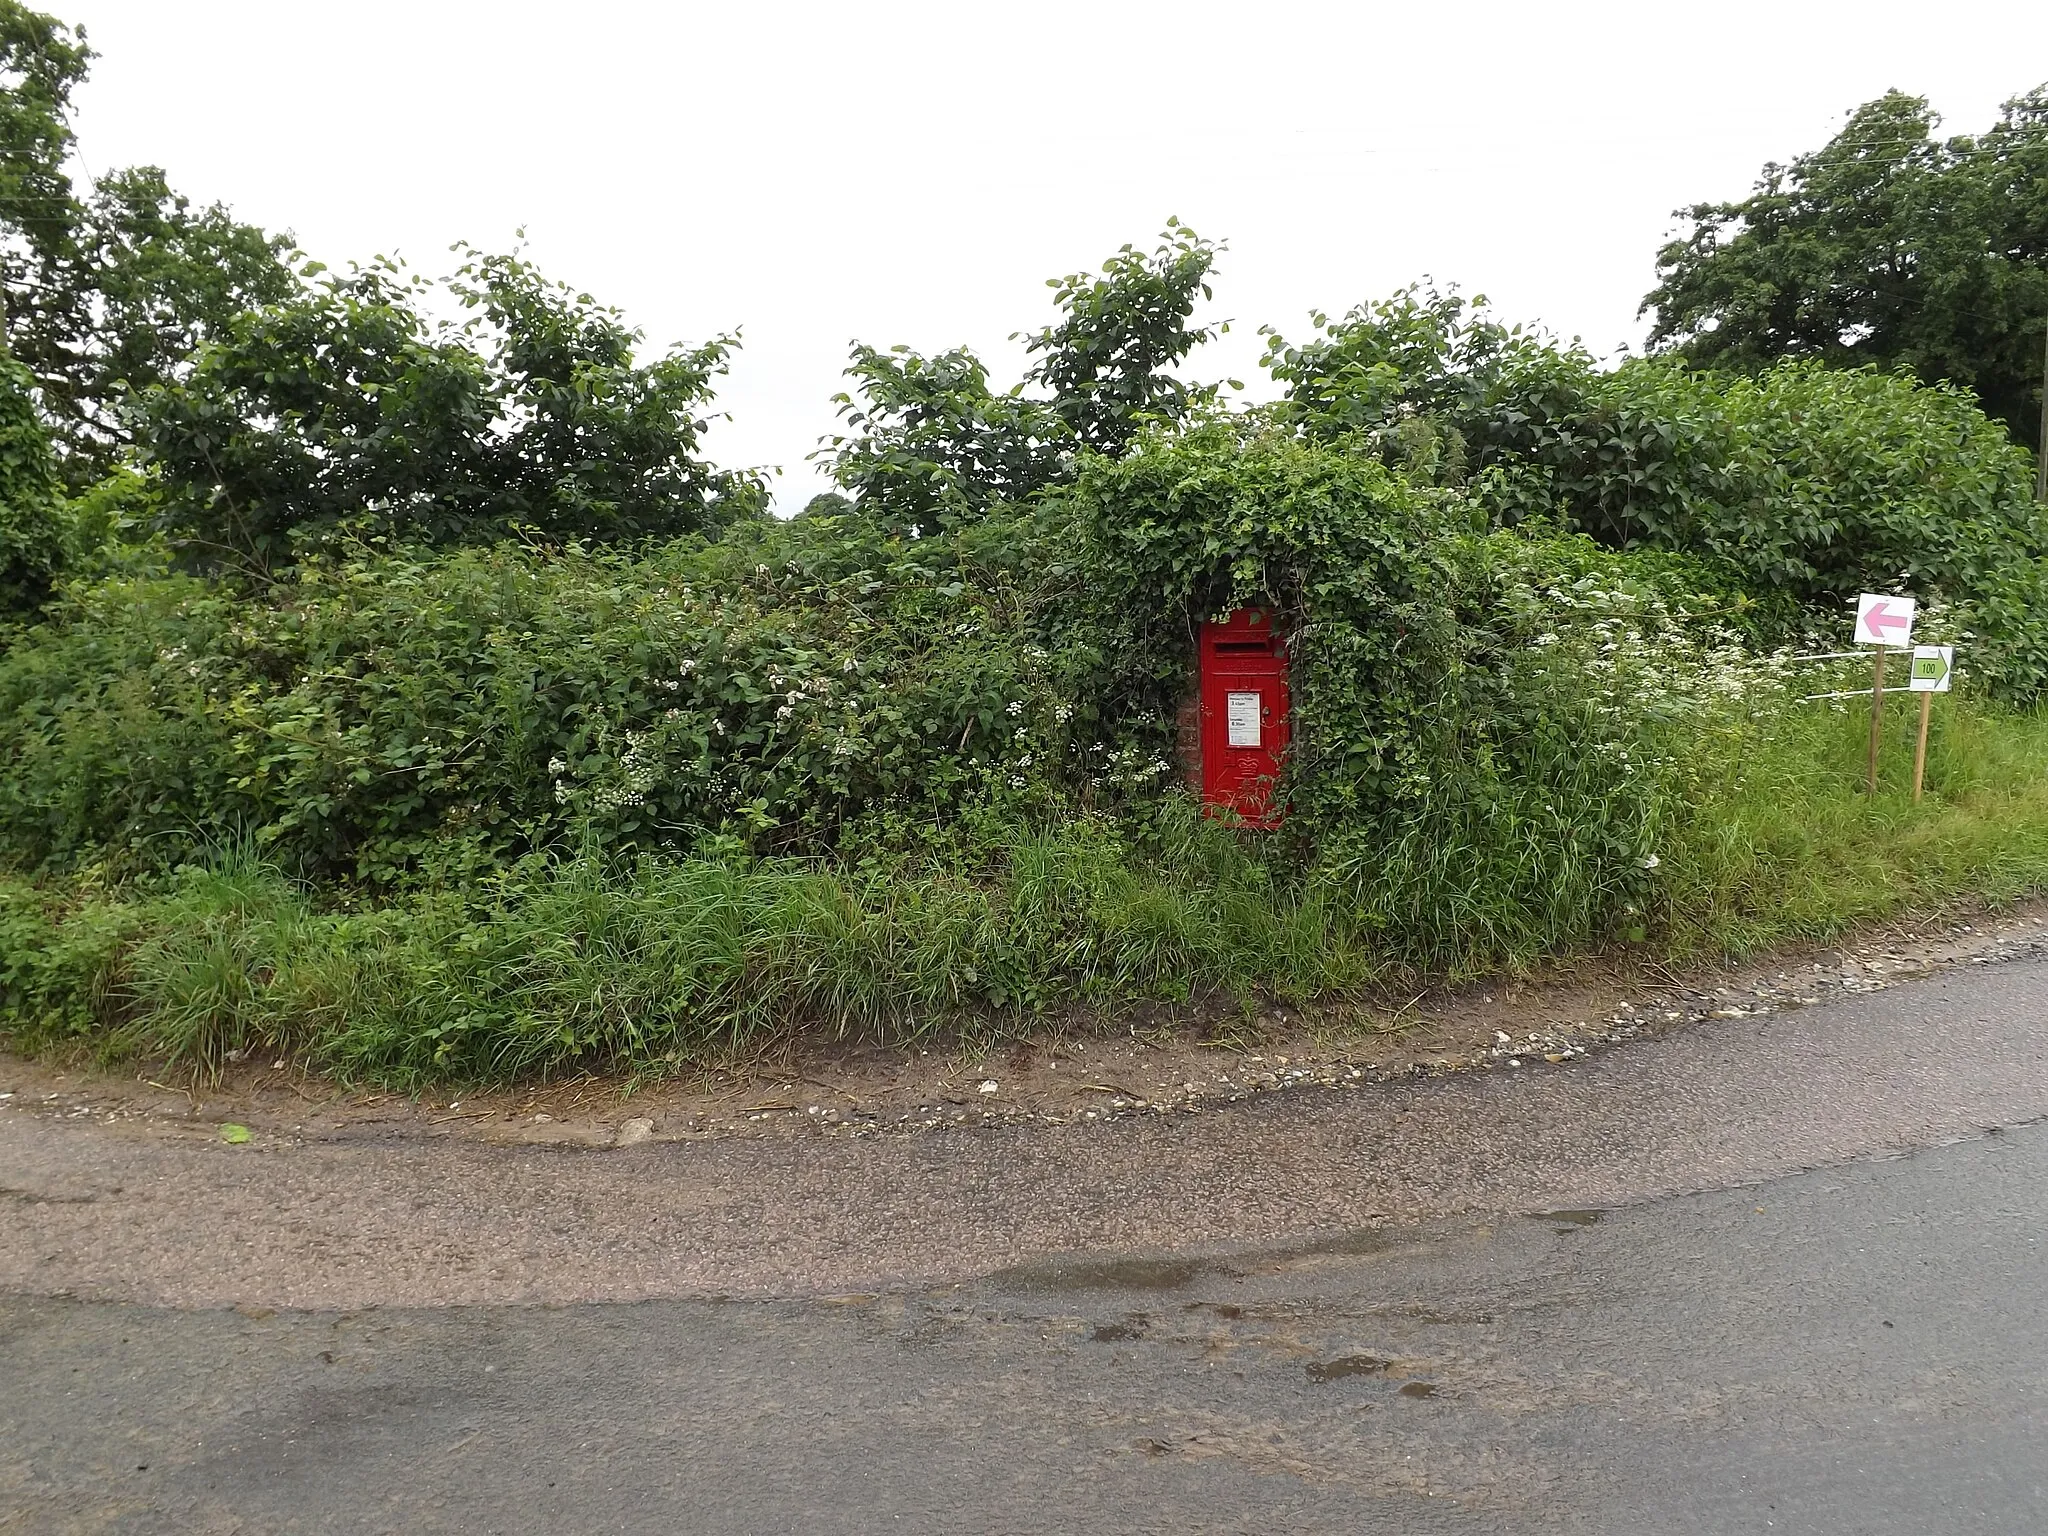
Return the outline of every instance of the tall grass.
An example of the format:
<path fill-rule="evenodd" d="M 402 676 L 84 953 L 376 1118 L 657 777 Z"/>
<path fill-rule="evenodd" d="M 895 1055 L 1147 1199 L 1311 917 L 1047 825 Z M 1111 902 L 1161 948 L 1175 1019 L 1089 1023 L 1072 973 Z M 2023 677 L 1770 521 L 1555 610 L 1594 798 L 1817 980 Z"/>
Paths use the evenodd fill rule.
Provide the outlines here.
<path fill-rule="evenodd" d="M 1706 726 L 1684 802 L 1660 806 L 1655 897 L 1645 908 L 1590 887 L 1546 798 L 1434 817 L 1384 841 L 1379 865 L 1315 874 L 1175 805 L 1143 839 L 1099 818 L 1000 831 L 973 855 L 847 868 L 795 861 L 528 859 L 480 888 L 413 897 L 367 911 L 331 910 L 244 847 L 144 892 L 0 882 L 0 1030 L 17 1049 L 78 1045 L 212 1069 L 237 1051 L 292 1051 L 347 1077 L 399 1085 L 531 1077 L 581 1067 L 659 1069 L 741 1047 L 783 1029 L 908 1040 L 940 1028 L 988 1029 L 1077 1012 L 1108 1016 L 1137 1001 L 1340 998 L 1395 968 L 1520 964 L 1590 942 L 1630 941 L 1657 955 L 1696 958 L 1828 935 L 1902 909 L 2011 898 L 2048 887 L 2048 720 L 1958 697 L 1937 701 L 1923 804 L 1909 797 L 1913 707 L 1889 709 L 1883 787 L 1873 800 L 1862 789 L 1865 715 L 1818 705 Z"/>
<path fill-rule="evenodd" d="M 208 1068 L 253 1045 L 307 1052 L 344 1075 L 413 1085 L 439 1077 L 502 1080 L 582 1065 L 676 1064 L 790 1028 L 908 1040 L 933 1029 L 1207 994 L 1308 996 L 1353 988 L 1370 975 L 1374 957 L 1309 886 L 1282 878 L 1235 835 L 1179 808 L 1142 852 L 1101 820 L 1018 832 L 979 880 L 938 862 L 849 870 L 789 861 L 646 860 L 615 870 L 591 858 L 529 859 L 482 893 L 419 898 L 364 914 L 320 913 L 276 870 L 241 853 L 183 873 L 160 895 L 121 904 L 127 941 L 102 945 L 92 971 L 95 1002 L 59 1012 L 42 1005 L 52 988 L 30 956 L 57 954 L 53 939 L 106 905 L 9 888 L 5 937 L 23 975 L 0 983 L 0 1019 L 29 1047 L 77 1037 Z M 76 994 L 82 972 L 55 989 Z"/>
<path fill-rule="evenodd" d="M 2012 712 L 1965 696 L 1937 696 L 1931 711 L 1924 801 L 1914 804 L 1910 784 L 1918 700 L 1898 695 L 1885 701 L 1878 794 L 1865 793 L 1868 705 L 1807 705 L 1705 743 L 1700 799 L 1677 820 L 1664 894 L 1669 930 L 1662 941 L 1675 955 L 1741 954 L 1787 940 L 1829 938 L 1860 922 L 1960 901 L 2003 902 L 2048 888 L 2048 714 Z"/>

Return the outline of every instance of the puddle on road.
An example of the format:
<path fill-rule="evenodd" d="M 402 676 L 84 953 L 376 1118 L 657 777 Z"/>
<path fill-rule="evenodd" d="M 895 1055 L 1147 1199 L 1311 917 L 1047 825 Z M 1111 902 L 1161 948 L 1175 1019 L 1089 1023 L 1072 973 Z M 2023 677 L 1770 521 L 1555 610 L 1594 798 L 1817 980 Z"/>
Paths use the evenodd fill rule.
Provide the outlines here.
<path fill-rule="evenodd" d="M 1305 1364 L 1305 1372 L 1310 1382 L 1319 1384 L 1354 1376 L 1383 1374 L 1391 1362 L 1383 1358 L 1365 1354 L 1356 1354 L 1334 1358 L 1328 1361 L 1312 1361 Z"/>
<path fill-rule="evenodd" d="M 1597 1224 L 1608 1212 L 1600 1209 L 1556 1209 L 1531 1213 L 1534 1219 L 1560 1224 L 1553 1228 L 1559 1236 Z"/>
<path fill-rule="evenodd" d="M 1027 1293 L 1055 1293 L 1089 1290 L 1121 1290 L 1158 1291 L 1180 1289 L 1216 1267 L 1198 1260 L 1127 1257 L 1099 1258 L 1065 1258 L 1034 1262 L 999 1270 L 985 1277 L 988 1284 L 1001 1289 Z"/>
<path fill-rule="evenodd" d="M 1099 1325 L 1091 1334 L 1091 1341 L 1101 1343 L 1129 1342 L 1141 1340 L 1145 1337 L 1145 1320 L 1138 1319 L 1130 1322 Z"/>
<path fill-rule="evenodd" d="M 1469 1244 L 1490 1242 L 1497 1231 L 1493 1220 L 1460 1219 L 1419 1225 L 1375 1224 L 1257 1245 L 1246 1244 L 1184 1256 L 1169 1254 L 1135 1255 L 1072 1253 L 1035 1258 L 985 1274 L 978 1284 L 990 1291 L 1018 1296 L 1050 1296 L 1093 1291 L 1152 1293 L 1182 1290 L 1211 1280 L 1254 1284 L 1298 1270 L 1313 1269 L 1356 1259 L 1395 1260 L 1429 1254 L 1448 1254 Z M 1598 1220 L 1603 1213 L 1570 1211 L 1537 1214 L 1584 1224 Z M 1192 1306 L 1219 1306 L 1215 1301 L 1197 1300 Z"/>

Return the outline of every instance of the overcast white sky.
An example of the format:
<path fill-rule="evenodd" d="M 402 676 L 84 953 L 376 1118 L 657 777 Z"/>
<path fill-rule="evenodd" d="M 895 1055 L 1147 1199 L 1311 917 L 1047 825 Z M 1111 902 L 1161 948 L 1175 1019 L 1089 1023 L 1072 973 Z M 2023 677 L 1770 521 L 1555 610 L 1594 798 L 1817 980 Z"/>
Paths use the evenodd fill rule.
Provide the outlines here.
<path fill-rule="evenodd" d="M 502 249 L 522 225 L 542 267 L 624 309 L 657 346 L 743 326 L 746 344 L 721 399 L 733 415 L 712 442 L 721 463 L 784 466 L 777 496 L 792 508 L 819 487 L 804 457 L 830 428 L 848 340 L 978 348 L 1007 385 L 1022 365 L 1007 337 L 1050 318 L 1045 277 L 1091 265 L 1125 241 L 1147 245 L 1169 213 L 1227 244 L 1213 311 L 1234 333 L 1194 358 L 1191 375 L 1254 380 L 1261 322 L 1298 336 L 1310 307 L 1340 309 L 1426 274 L 1489 295 L 1504 318 L 1541 322 L 1604 353 L 1642 340 L 1636 310 L 1675 206 L 1743 194 L 1762 164 L 1821 144 L 1850 107 L 1895 86 L 1929 96 L 1954 132 L 1985 127 L 2000 101 L 2048 78 L 2048 3 L 1799 3 L 1240 3 L 1032 0 L 1028 3 L 670 3 L 411 0 L 35 0 L 85 27 L 100 57 L 76 118 L 88 168 L 157 162 L 183 191 L 279 229 L 332 265 L 386 251 L 440 272 L 455 239 Z"/>

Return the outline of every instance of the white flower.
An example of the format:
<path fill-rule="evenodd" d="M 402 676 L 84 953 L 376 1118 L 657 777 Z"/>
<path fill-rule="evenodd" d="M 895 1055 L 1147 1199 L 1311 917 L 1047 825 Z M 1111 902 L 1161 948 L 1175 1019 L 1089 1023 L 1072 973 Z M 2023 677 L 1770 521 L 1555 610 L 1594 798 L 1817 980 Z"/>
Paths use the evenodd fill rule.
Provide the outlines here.
<path fill-rule="evenodd" d="M 679 676 L 688 677 L 692 675 L 699 663 L 694 659 L 683 659 L 678 666 Z"/>
<path fill-rule="evenodd" d="M 550 758 L 547 768 L 551 776 L 559 777 L 567 770 L 567 763 L 559 757 Z"/>
<path fill-rule="evenodd" d="M 1024 707 L 1021 701 L 1010 701 L 1005 708 L 1006 714 L 1013 718 L 1021 715 Z"/>
<path fill-rule="evenodd" d="M 1647 871 L 1659 867 L 1661 860 L 1654 853 L 1647 856 L 1642 862 L 1642 868 Z"/>

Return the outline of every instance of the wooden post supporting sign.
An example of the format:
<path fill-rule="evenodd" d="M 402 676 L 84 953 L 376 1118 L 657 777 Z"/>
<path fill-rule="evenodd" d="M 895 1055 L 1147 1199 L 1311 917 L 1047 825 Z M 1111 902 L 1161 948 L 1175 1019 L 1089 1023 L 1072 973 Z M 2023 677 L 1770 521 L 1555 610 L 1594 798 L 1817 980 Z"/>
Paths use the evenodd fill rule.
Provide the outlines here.
<path fill-rule="evenodd" d="M 1921 702 L 1914 764 L 1913 799 L 1916 804 L 1922 799 L 1927 742 L 1932 700 L 1936 693 L 1949 691 L 1953 673 L 1953 646 L 1922 645 L 1914 648 L 1909 659 L 1909 688 L 1920 695 Z"/>
<path fill-rule="evenodd" d="M 1913 802 L 1918 805 L 1922 797 L 1927 740 L 1933 694 L 1924 690 L 1921 694 L 1921 701 L 1914 762 L 1913 791 Z"/>
<path fill-rule="evenodd" d="M 1878 785 L 1878 766 L 1884 674 L 1888 647 L 1908 645 L 1917 604 L 1912 598 L 1865 593 L 1859 597 L 1853 637 L 1856 645 L 1875 647 L 1874 668 L 1867 763 L 1867 793 L 1874 798 Z"/>

